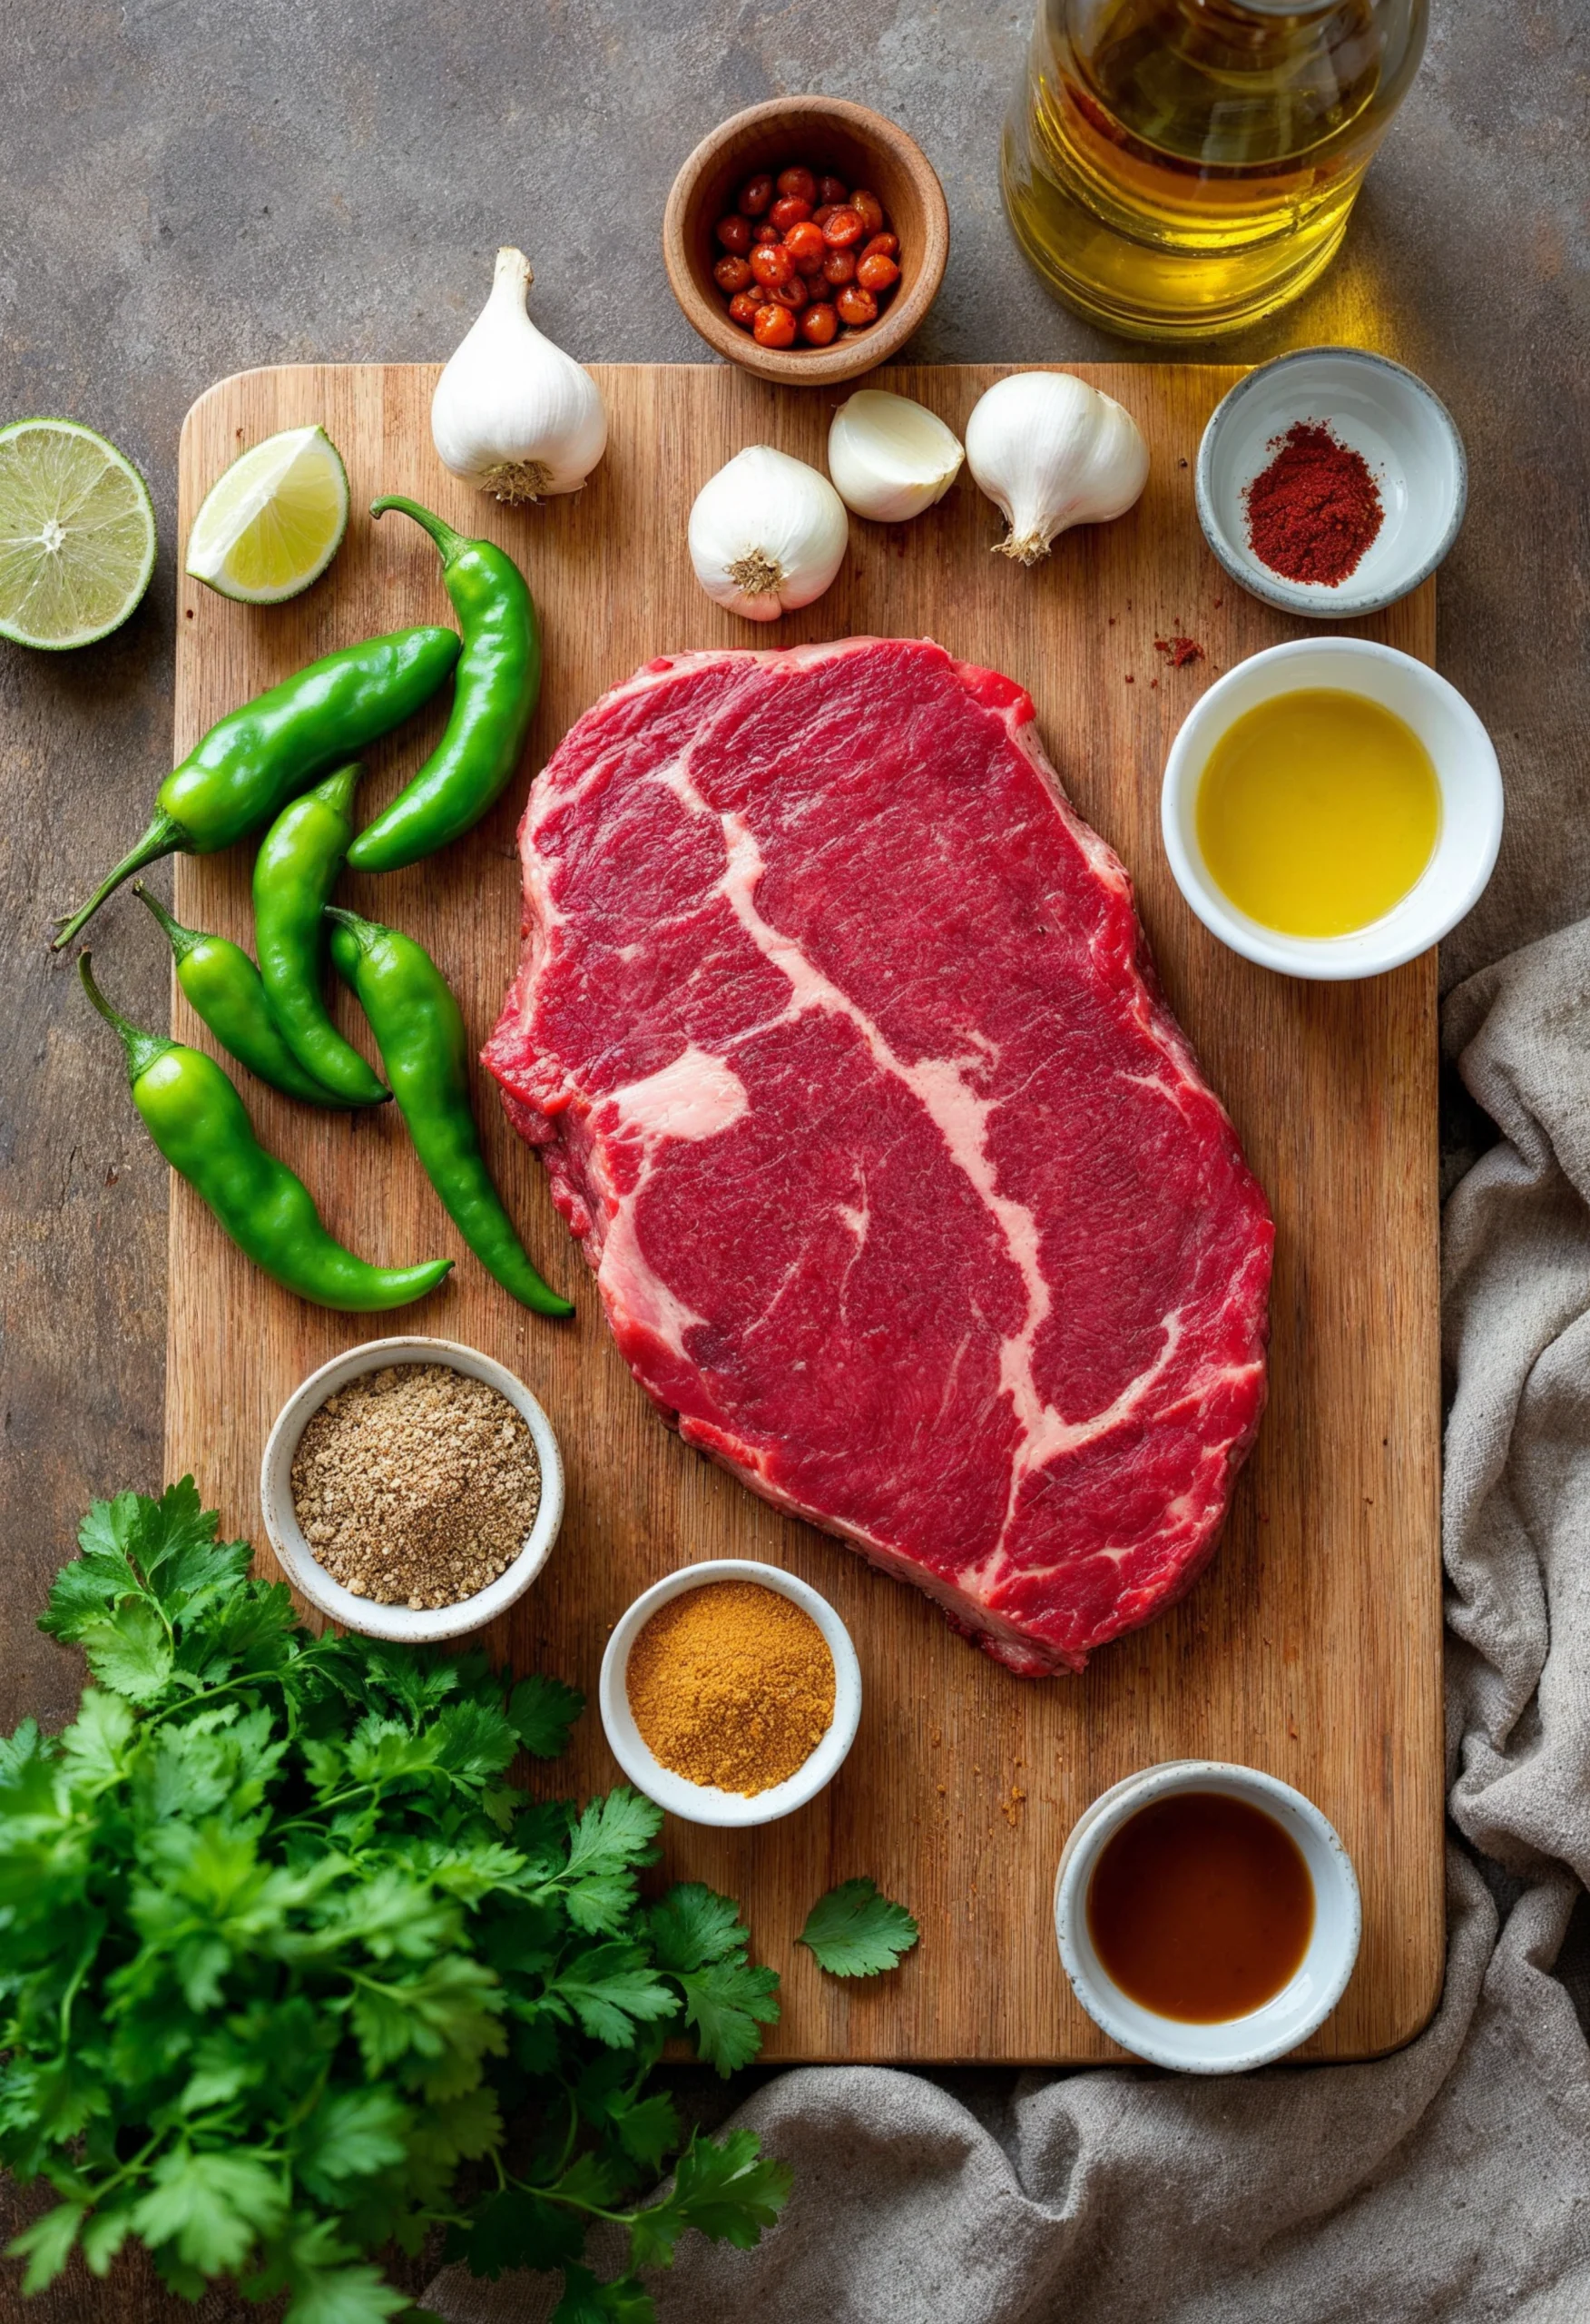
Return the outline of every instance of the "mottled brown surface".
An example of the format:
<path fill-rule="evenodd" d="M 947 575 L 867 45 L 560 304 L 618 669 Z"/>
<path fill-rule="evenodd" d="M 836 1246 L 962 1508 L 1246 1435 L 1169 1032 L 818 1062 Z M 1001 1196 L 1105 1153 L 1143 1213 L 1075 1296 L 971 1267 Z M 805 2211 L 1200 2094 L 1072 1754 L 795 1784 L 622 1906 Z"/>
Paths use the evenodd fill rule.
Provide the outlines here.
<path fill-rule="evenodd" d="M 1018 260 L 998 210 L 996 133 L 1026 39 L 1026 5 L 739 5 L 729 0 L 396 1 L 381 10 L 282 0 L 13 0 L 0 91 L 0 410 L 66 412 L 112 432 L 150 476 L 164 545 L 150 600 L 118 640 L 61 662 L 0 647 L 1 873 L 9 989 L 0 1121 L 5 1177 L 4 1519 L 8 1581 L 0 1724 L 31 1709 L 59 1721 L 76 1697 L 71 1660 L 33 1631 L 33 1616 L 91 1492 L 159 1481 L 164 1332 L 165 1174 L 129 1115 L 116 1057 L 42 946 L 50 911 L 75 900 L 144 812 L 170 745 L 177 434 L 184 410 L 209 381 L 250 362 L 433 358 L 451 347 L 483 293 L 495 243 L 518 238 L 532 253 L 545 326 L 592 359 L 696 359 L 653 253 L 671 174 L 695 138 L 732 109 L 780 90 L 813 86 L 875 102 L 918 134 L 946 181 L 955 235 L 945 288 L 915 350 L 923 359 L 1095 358 L 1120 351 L 1048 302 Z M 1590 97 L 1590 34 L 1581 0 L 1438 0 L 1429 54 L 1332 271 L 1300 308 L 1222 352 L 1254 360 L 1286 346 L 1350 340 L 1393 352 L 1431 379 L 1466 434 L 1473 486 L 1467 527 L 1442 575 L 1440 664 L 1492 725 L 1509 786 L 1509 828 L 1493 889 L 1446 950 L 1445 980 L 1590 908 L 1585 633 L 1590 458 L 1584 385 L 1590 351 L 1583 135 Z M 108 911 L 98 940 L 119 994 L 151 1022 L 164 1006 L 164 962 L 134 901 Z M 163 2316 L 146 2280 L 131 2272 L 109 2293 L 79 2285 L 30 2310 L 40 2319 Z"/>

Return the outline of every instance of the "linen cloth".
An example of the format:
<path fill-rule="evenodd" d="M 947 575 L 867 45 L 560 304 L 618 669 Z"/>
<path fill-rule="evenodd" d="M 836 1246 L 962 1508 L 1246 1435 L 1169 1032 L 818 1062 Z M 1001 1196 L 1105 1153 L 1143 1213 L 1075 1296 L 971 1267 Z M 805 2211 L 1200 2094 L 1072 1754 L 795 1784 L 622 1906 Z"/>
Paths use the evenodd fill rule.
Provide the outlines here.
<path fill-rule="evenodd" d="M 873 2067 L 793 2069 L 770 2081 L 735 2115 L 794 2167 L 795 2191 L 780 2225 L 749 2255 L 686 2238 L 672 2274 L 654 2280 L 665 2324 L 1585 2324 L 1590 2318 L 1590 2053 L 1569 1989 L 1553 1974 L 1590 1861 L 1590 920 L 1493 964 L 1455 990 L 1444 1012 L 1444 1050 L 1500 1135 L 1456 1186 L 1444 1216 L 1444 1332 L 1449 1406 L 1444 1483 L 1449 1808 L 1448 1970 L 1438 2015 L 1413 2044 L 1379 2062 L 1199 2081 L 1134 2068 L 937 2078 Z M 541 2324 L 556 2300 L 556 2280 L 525 2275 L 486 2285 L 452 2269 L 425 2296 L 451 2324 Z M 1504 1869 L 1484 1876 L 1471 1849 Z"/>

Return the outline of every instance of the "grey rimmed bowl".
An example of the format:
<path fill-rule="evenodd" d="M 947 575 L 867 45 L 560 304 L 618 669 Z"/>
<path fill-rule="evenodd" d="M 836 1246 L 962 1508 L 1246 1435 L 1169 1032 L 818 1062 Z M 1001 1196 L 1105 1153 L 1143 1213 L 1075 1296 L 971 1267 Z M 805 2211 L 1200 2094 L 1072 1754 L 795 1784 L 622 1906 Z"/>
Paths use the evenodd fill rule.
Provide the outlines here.
<path fill-rule="evenodd" d="M 1418 586 L 1442 562 L 1460 530 L 1467 501 L 1467 461 L 1461 437 L 1443 403 L 1416 374 L 1384 357 L 1352 348 L 1319 348 L 1293 352 L 1255 369 L 1228 392 L 1209 420 L 1201 441 L 1195 473 L 1196 507 L 1205 538 L 1226 574 L 1256 596 L 1290 613 L 1312 619 L 1344 621 L 1384 608 Z M 1359 452 L 1375 478 L 1385 510 L 1380 530 L 1355 571 L 1338 586 L 1291 581 L 1271 570 L 1249 547 L 1244 491 L 1270 463 L 1275 441 L 1300 419 L 1328 423 L 1339 440 Z"/>

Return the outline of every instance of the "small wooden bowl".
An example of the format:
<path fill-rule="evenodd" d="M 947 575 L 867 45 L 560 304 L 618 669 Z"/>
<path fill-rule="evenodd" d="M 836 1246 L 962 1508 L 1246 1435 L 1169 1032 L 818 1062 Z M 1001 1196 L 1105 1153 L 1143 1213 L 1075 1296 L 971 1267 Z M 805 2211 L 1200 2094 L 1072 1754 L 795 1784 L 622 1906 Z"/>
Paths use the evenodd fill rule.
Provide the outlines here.
<path fill-rule="evenodd" d="M 663 255 L 671 284 L 687 320 L 716 351 L 758 375 L 779 383 L 820 386 L 849 379 L 896 356 L 924 318 L 941 283 L 948 250 L 948 213 L 940 181 L 919 147 L 906 132 L 869 107 L 839 99 L 812 96 L 773 99 L 732 116 L 696 146 L 679 172 L 670 193 L 662 228 Z M 900 244 L 901 279 L 874 325 L 841 332 L 828 348 L 764 349 L 732 321 L 711 270 L 722 252 L 713 231 L 746 178 L 798 162 L 839 176 L 849 186 L 865 186 L 876 194 Z"/>

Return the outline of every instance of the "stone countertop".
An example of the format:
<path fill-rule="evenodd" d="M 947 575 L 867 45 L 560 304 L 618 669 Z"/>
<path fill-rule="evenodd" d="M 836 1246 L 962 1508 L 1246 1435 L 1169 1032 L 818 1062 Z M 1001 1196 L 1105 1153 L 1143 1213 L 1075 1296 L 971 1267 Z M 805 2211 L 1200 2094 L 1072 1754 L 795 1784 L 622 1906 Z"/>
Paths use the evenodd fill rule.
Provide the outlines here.
<path fill-rule="evenodd" d="M 127 1104 L 117 1050 L 81 1006 L 69 960 L 46 954 L 47 926 L 139 830 L 170 755 L 177 442 L 183 412 L 210 381 L 255 363 L 444 358 L 479 307 L 498 241 L 518 240 L 535 264 L 537 321 L 585 359 L 703 360 L 666 287 L 656 241 L 667 186 L 690 145 L 727 113 L 768 95 L 809 88 L 865 98 L 909 127 L 942 174 L 954 247 L 940 298 L 910 352 L 928 360 L 1144 359 L 1052 304 L 1016 251 L 998 200 L 998 127 L 1021 71 L 1030 8 L 1003 0 L 885 0 L 866 13 L 808 0 L 14 0 L 0 95 L 0 416 L 66 413 L 111 435 L 150 479 L 162 541 L 154 585 L 128 627 L 102 646 L 57 659 L 0 645 L 5 963 L 13 999 L 5 1019 L 5 1497 L 8 1576 L 0 1718 L 63 1719 L 76 1699 L 77 1669 L 32 1623 L 91 1495 L 161 1478 L 166 1173 Z M 1384 350 L 1422 372 L 1453 410 L 1470 453 L 1470 511 L 1440 582 L 1439 663 L 1491 727 L 1509 788 L 1509 822 L 1494 885 L 1445 950 L 1444 982 L 1590 909 L 1585 625 L 1590 587 L 1590 234 L 1581 138 L 1590 110 L 1590 21 L 1580 0 L 1437 0 L 1426 62 L 1360 198 L 1343 253 L 1315 290 L 1268 327 L 1188 355 L 1255 361 L 1291 346 L 1344 340 Z M 124 891 L 93 928 L 130 1014 L 163 1022 L 166 955 Z"/>

